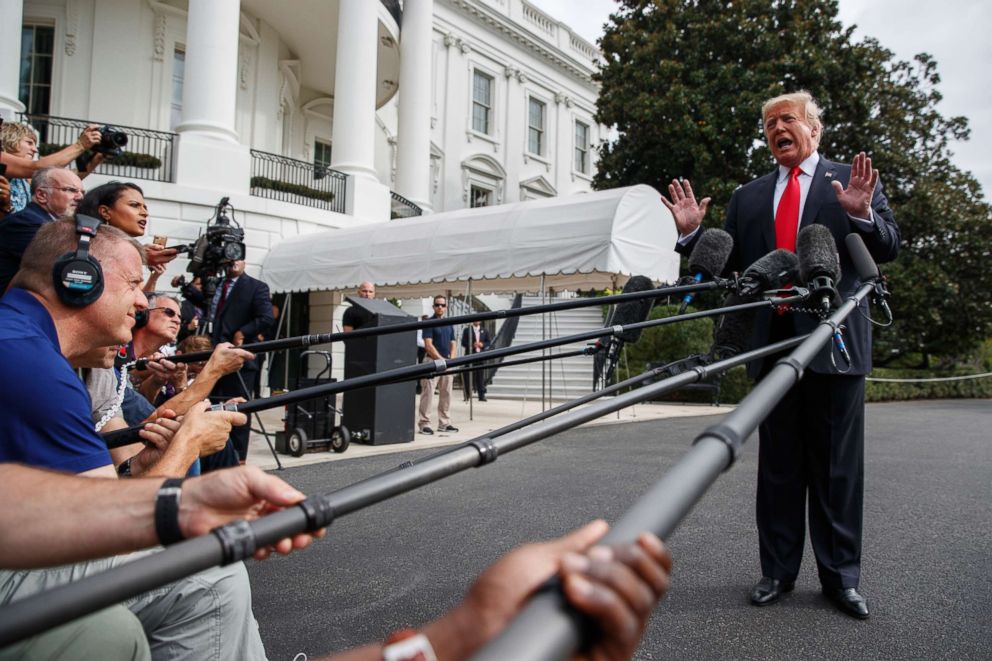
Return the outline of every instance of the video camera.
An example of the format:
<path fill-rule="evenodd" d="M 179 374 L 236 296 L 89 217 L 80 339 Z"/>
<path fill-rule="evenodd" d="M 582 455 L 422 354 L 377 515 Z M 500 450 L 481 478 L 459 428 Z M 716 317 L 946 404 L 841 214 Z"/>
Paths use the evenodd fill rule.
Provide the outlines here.
<path fill-rule="evenodd" d="M 244 230 L 227 215 L 228 208 L 233 214 L 234 209 L 225 196 L 217 206 L 214 215 L 208 223 L 206 230 L 194 243 L 172 246 L 180 254 L 190 254 L 190 261 L 187 267 L 188 272 L 205 281 L 214 276 L 222 275 L 228 264 L 245 258 Z"/>

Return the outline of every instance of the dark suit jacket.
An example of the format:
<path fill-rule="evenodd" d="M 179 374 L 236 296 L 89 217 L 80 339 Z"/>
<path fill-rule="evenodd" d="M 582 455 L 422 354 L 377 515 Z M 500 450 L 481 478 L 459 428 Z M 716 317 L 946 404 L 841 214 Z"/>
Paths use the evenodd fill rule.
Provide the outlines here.
<path fill-rule="evenodd" d="M 214 323 L 210 339 L 215 345 L 220 342 L 233 342 L 234 333 L 240 330 L 244 336 L 245 343 L 254 342 L 258 334 L 263 333 L 273 324 L 273 319 L 269 289 L 265 283 L 243 274 L 238 279 L 230 289 L 223 308 Z M 244 365 L 249 369 L 257 369 L 256 361 L 250 361 Z M 223 287 L 223 280 L 217 286 Z"/>
<path fill-rule="evenodd" d="M 831 182 L 835 180 L 847 187 L 851 169 L 849 165 L 833 163 L 821 157 L 814 173 L 800 222 L 800 230 L 813 223 L 822 224 L 830 230 L 836 242 L 841 263 L 841 279 L 837 286 L 842 298 L 853 294 L 861 284 L 846 248 L 845 237 L 853 231 L 860 234 L 873 258 L 879 263 L 891 261 L 896 257 L 900 240 L 899 230 L 880 183 L 876 186 L 872 201 L 874 228 L 866 232 L 849 218 L 837 200 Z M 724 227 L 734 240 L 734 247 L 726 271 L 742 271 L 756 260 L 775 249 L 774 208 L 774 194 L 778 171 L 778 167 L 773 172 L 737 188 L 730 201 Z M 846 322 L 845 340 L 852 359 L 851 369 L 846 374 L 861 375 L 871 372 L 871 324 L 867 321 L 868 305 L 863 300 L 859 310 L 852 311 Z M 752 347 L 763 346 L 769 342 L 772 314 L 771 310 L 763 310 L 757 315 L 752 335 Z M 831 350 L 829 346 L 818 354 L 810 366 L 811 371 L 825 374 L 838 373 L 831 360 Z M 786 313 L 794 321 L 796 334 L 808 333 L 818 324 L 817 320 L 803 313 Z M 756 376 L 763 366 L 756 360 L 749 367 L 749 374 Z M 691 244 L 680 248 L 680 252 L 691 251 Z"/>
<path fill-rule="evenodd" d="M 467 354 L 473 353 L 472 346 L 474 339 L 473 327 L 470 325 L 463 330 L 461 341 L 461 345 Z M 491 340 L 488 332 L 484 327 L 480 326 L 480 339 L 483 344 L 483 352 L 489 349 L 491 345 Z"/>
<path fill-rule="evenodd" d="M 13 277 L 19 269 L 23 254 L 40 227 L 45 224 L 52 221 L 52 216 L 43 208 L 32 200 L 23 209 L 0 220 L 0 296 L 6 290 Z"/>

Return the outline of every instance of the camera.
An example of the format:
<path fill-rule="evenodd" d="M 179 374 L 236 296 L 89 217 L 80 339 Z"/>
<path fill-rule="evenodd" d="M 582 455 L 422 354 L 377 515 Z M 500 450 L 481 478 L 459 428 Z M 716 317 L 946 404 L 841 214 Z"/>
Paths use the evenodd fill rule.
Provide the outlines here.
<path fill-rule="evenodd" d="M 121 156 L 124 152 L 124 148 L 128 143 L 128 138 L 127 134 L 108 125 L 106 125 L 98 129 L 101 135 L 101 139 L 99 143 L 86 152 L 77 157 L 75 161 L 77 170 L 81 173 L 87 170 L 89 164 L 93 157 L 97 153 L 112 157 Z"/>
<path fill-rule="evenodd" d="M 173 246 L 179 253 L 186 253 L 190 255 L 190 260 L 186 271 L 206 281 L 213 276 L 222 275 L 229 263 L 245 259 L 244 230 L 230 219 L 226 212 L 233 209 L 226 196 L 217 206 L 214 217 L 210 220 L 204 233 L 192 244 Z"/>
<path fill-rule="evenodd" d="M 99 129 L 101 136 L 101 141 L 90 149 L 94 152 L 110 156 L 119 156 L 123 154 L 123 149 L 128 143 L 128 138 L 127 134 L 106 124 Z"/>

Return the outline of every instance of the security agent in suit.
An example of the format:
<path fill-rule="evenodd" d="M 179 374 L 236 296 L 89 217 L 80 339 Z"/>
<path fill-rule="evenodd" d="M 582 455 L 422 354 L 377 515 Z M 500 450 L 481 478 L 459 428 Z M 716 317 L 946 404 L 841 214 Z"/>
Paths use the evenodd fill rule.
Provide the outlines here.
<path fill-rule="evenodd" d="M 489 333 L 478 320 L 463 329 L 461 340 L 461 345 L 464 351 L 465 355 L 469 355 L 487 351 L 492 347 Z M 478 394 L 479 401 L 487 401 L 486 394 L 487 390 L 485 380 L 486 370 L 477 370 L 471 373 L 475 384 L 475 389 Z M 469 375 L 465 373 L 463 380 L 464 398 L 467 402 L 471 395 Z"/>
<path fill-rule="evenodd" d="M 238 346 L 246 342 L 251 342 L 259 335 L 267 331 L 274 321 L 269 290 L 266 284 L 245 274 L 245 262 L 239 259 L 228 266 L 225 278 L 219 283 L 209 304 L 208 315 L 211 324 L 210 331 L 211 341 L 215 346 L 221 342 L 230 342 Z M 225 401 L 233 397 L 244 397 L 250 399 L 251 395 L 245 388 L 251 388 L 256 381 L 259 369 L 258 362 L 246 361 L 240 372 L 228 375 L 219 380 L 211 396 L 217 401 Z M 233 428 L 231 436 L 240 461 L 245 462 L 251 425 Z"/>
<path fill-rule="evenodd" d="M 753 605 L 768 605 L 793 589 L 803 554 L 807 500 L 811 541 L 824 594 L 843 612 L 860 619 L 868 617 L 867 601 L 857 592 L 860 575 L 863 497 L 864 377 L 871 369 L 871 331 L 866 302 L 848 318 L 845 336 L 851 355 L 851 365 L 833 363 L 830 345 L 816 357 L 802 379 L 761 423 L 756 509 L 762 577 L 749 594 Z M 860 284 L 843 239 L 851 232 L 859 233 L 877 263 L 895 259 L 901 236 L 869 158 L 860 152 L 850 166 L 830 162 L 816 153 L 822 130 L 819 107 L 808 93 L 802 92 L 769 99 L 762 109 L 764 133 L 779 168 L 739 188 L 731 198 L 724 227 L 735 241 L 728 269 L 740 271 L 778 246 L 793 250 L 797 230 L 816 222 L 830 229 L 839 250 L 842 276 L 837 288 L 843 297 L 852 294 Z M 677 250 L 690 252 L 710 198 L 697 202 L 688 181 L 673 181 L 669 188 L 671 201 L 662 199 L 673 215 L 681 236 Z M 818 321 L 804 314 L 776 315 L 766 309 L 756 320 L 751 343 L 757 346 L 810 331 Z M 788 188 L 798 184 L 798 208 L 791 212 L 796 231 L 787 228 L 789 214 L 779 210 L 783 197 L 789 198 Z M 760 378 L 772 368 L 777 357 L 749 365 L 749 375 Z"/>

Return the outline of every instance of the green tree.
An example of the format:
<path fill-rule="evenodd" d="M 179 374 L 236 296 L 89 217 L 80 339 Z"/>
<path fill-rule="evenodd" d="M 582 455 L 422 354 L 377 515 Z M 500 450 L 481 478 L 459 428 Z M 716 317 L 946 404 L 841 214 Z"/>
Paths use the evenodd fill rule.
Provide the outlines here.
<path fill-rule="evenodd" d="M 878 168 L 904 240 L 898 261 L 887 267 L 897 319 L 893 328 L 878 334 L 876 357 L 882 364 L 909 356 L 926 363 L 930 355 L 947 361 L 978 346 L 992 331 L 992 270 L 983 268 L 992 249 L 992 213 L 975 178 L 952 165 L 949 142 L 968 138 L 967 119 L 960 117 L 945 118 L 936 108 L 941 98 L 936 61 L 922 53 L 911 62 L 899 61 L 874 39 L 854 40 L 853 29 L 840 26 L 835 0 L 622 0 L 600 43 L 605 59 L 597 78 L 602 84 L 596 120 L 617 127 L 619 140 L 602 146 L 596 184 L 600 189 L 645 182 L 663 191 L 674 177 L 689 177 L 697 193 L 714 197 L 706 225 L 721 226 L 723 209 L 737 185 L 768 172 L 774 164 L 760 129 L 760 106 L 767 97 L 808 88 L 824 108 L 825 129 L 819 150 L 831 159 L 849 162 L 858 151 L 867 151 Z"/>

